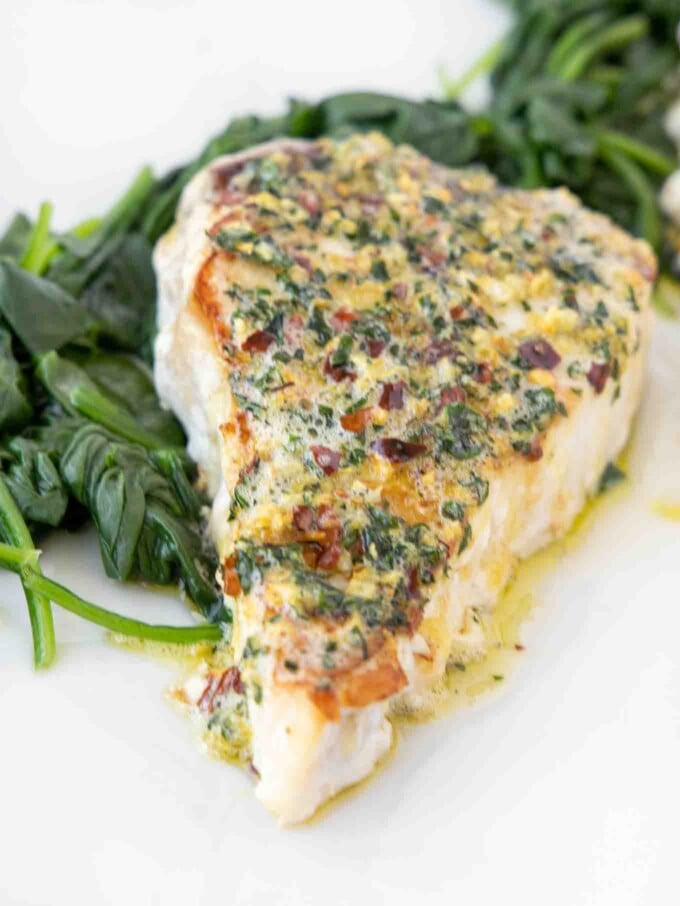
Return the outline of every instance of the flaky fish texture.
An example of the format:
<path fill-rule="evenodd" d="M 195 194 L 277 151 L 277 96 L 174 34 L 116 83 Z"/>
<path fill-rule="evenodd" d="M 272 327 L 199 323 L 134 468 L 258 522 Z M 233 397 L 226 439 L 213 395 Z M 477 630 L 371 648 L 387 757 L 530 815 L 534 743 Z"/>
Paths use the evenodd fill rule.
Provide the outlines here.
<path fill-rule="evenodd" d="M 214 501 L 209 529 L 219 550 L 225 599 L 234 616 L 232 644 L 223 666 L 205 665 L 180 693 L 220 741 L 255 771 L 259 799 L 285 823 L 306 819 L 325 799 L 368 774 L 391 744 L 390 712 L 406 705 L 413 708 L 442 676 L 453 650 L 458 660 L 484 654 L 486 621 L 517 561 L 565 533 L 626 441 L 641 392 L 655 261 L 650 249 L 562 190 L 521 191 L 503 188 L 485 171 L 448 169 L 374 134 L 311 142 L 282 140 L 213 162 L 184 191 L 174 227 L 159 242 L 154 256 L 160 294 L 155 379 L 161 397 L 181 419 Z"/>

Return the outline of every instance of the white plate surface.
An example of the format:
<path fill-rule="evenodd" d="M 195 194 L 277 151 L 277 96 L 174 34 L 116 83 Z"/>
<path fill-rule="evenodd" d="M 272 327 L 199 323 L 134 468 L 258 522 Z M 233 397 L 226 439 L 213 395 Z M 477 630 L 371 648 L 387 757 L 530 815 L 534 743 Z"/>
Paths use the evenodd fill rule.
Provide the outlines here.
<path fill-rule="evenodd" d="M 651 356 L 647 391 L 631 455 L 629 487 L 610 500 L 533 589 L 539 605 L 523 634 L 527 649 L 498 692 L 403 737 L 395 757 L 368 787 L 307 827 L 282 832 L 253 799 L 248 777 L 199 753 L 189 727 L 162 698 L 174 668 L 110 646 L 97 629 L 57 613 L 58 665 L 42 676 L 32 673 L 25 610 L 14 578 L 0 575 L 0 904 L 165 906 L 227 903 L 231 906 L 391 903 L 633 906 L 678 903 L 678 837 L 680 741 L 680 525 L 654 513 L 654 502 L 680 502 L 680 325 L 658 322 Z M 420 94 L 434 88 L 433 62 L 462 67 L 499 33 L 504 21 L 495 6 L 470 2 L 345 2 L 342 6 L 303 2 L 246 4 L 114 3 L 71 2 L 9 4 L 9 25 L 0 34 L 0 75 L 4 84 L 0 224 L 20 205 L 33 210 L 42 197 L 54 199 L 61 226 L 104 207 L 143 159 L 164 166 L 192 152 L 233 110 L 276 109 L 287 93 L 311 94 L 357 85 Z M 91 599 L 152 621 L 187 619 L 180 603 L 102 579 L 94 537 L 56 537 L 46 545 L 45 571 Z"/>

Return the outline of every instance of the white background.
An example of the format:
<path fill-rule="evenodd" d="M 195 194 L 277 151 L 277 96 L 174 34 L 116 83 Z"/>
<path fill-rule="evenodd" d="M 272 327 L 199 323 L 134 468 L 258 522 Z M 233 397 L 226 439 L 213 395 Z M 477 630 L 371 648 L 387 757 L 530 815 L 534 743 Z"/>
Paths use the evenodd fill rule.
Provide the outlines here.
<path fill-rule="evenodd" d="M 165 906 L 228 903 L 232 906 L 391 903 L 623 906 L 677 904 L 680 737 L 680 525 L 654 515 L 654 500 L 680 500 L 680 329 L 658 324 L 647 395 L 632 457 L 630 487 L 605 504 L 595 521 L 534 590 L 541 605 L 526 630 L 527 651 L 499 694 L 404 736 L 389 766 L 364 790 L 307 827 L 285 832 L 253 801 L 248 778 L 199 754 L 187 724 L 162 699 L 174 669 L 110 647 L 95 628 L 58 613 L 59 662 L 49 674 L 33 675 L 24 607 L 12 577 L 0 577 L 0 904 Z M 455 73 L 484 49 L 503 29 L 502 15 L 494 5 L 467 2 L 320 2 L 198 3 L 65 2 L 4 4 L 0 46 L 2 140 L 0 144 L 0 225 L 19 206 L 31 213 L 45 197 L 55 202 L 60 227 L 106 208 L 143 161 L 164 168 L 194 153 L 235 111 L 277 112 L 285 97 L 359 87 L 400 91 L 417 97 L 436 89 L 434 66 L 442 61 Z M 187 621 L 179 603 L 102 580 L 95 542 L 87 535 L 48 543 L 45 568 L 87 597 L 147 619 Z"/>

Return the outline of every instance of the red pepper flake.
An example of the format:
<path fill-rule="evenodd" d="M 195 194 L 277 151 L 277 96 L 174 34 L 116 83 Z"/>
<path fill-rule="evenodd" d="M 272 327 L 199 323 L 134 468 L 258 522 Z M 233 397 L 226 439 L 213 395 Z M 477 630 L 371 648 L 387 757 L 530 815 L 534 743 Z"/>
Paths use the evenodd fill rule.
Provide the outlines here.
<path fill-rule="evenodd" d="M 465 317 L 466 311 L 463 305 L 458 304 L 450 309 L 450 315 L 453 320 L 459 320 Z"/>
<path fill-rule="evenodd" d="M 516 651 L 522 651 L 526 650 L 524 645 L 519 643 L 515 643 L 514 647 Z"/>
<path fill-rule="evenodd" d="M 363 213 L 369 215 L 374 215 L 379 210 L 381 205 L 383 202 L 383 196 L 376 193 L 364 193 L 359 196 L 362 206 Z"/>
<path fill-rule="evenodd" d="M 317 509 L 304 505 L 299 505 L 294 508 L 292 520 L 294 526 L 302 535 L 302 540 L 306 542 L 303 548 L 303 556 L 309 568 L 319 568 L 329 570 L 336 566 L 342 553 L 342 548 L 339 543 L 342 533 L 342 527 L 336 511 L 330 506 L 322 505 Z"/>
<path fill-rule="evenodd" d="M 308 532 L 314 528 L 316 524 L 316 512 L 312 507 L 305 505 L 299 505 L 294 507 L 292 520 L 295 527 L 302 532 Z"/>
<path fill-rule="evenodd" d="M 237 597 L 242 591 L 239 577 L 235 567 L 236 565 L 236 556 L 230 556 L 225 559 L 223 565 L 223 585 L 225 593 L 231 597 Z"/>
<path fill-rule="evenodd" d="M 294 262 L 304 269 L 310 276 L 313 272 L 313 267 L 308 257 L 304 255 L 296 254 L 292 256 Z"/>
<path fill-rule="evenodd" d="M 377 339 L 369 339 L 367 342 L 367 346 L 368 352 L 371 358 L 376 358 L 381 355 L 381 354 L 387 345 L 385 341 Z"/>
<path fill-rule="evenodd" d="M 318 445 L 310 446 L 311 451 L 316 463 L 326 476 L 334 473 L 338 470 L 341 458 L 339 453 L 327 447 Z"/>
<path fill-rule="evenodd" d="M 493 379 L 493 372 L 491 368 L 488 364 L 483 362 L 478 364 L 476 367 L 475 379 L 478 383 L 485 384 L 489 384 Z"/>
<path fill-rule="evenodd" d="M 221 191 L 230 186 L 232 179 L 244 169 L 246 162 L 244 158 L 240 160 L 227 163 L 220 166 L 213 166 L 211 175 L 213 182 L 213 186 L 216 191 Z"/>
<path fill-rule="evenodd" d="M 302 557 L 307 567 L 311 569 L 315 569 L 317 564 L 318 558 L 320 555 L 320 546 L 315 543 L 307 543 L 302 545 L 302 552 L 301 550 Z"/>
<path fill-rule="evenodd" d="M 304 322 L 300 314 L 296 313 L 289 318 L 284 323 L 284 337 L 287 344 L 294 347 L 299 346 L 304 330 Z"/>
<path fill-rule="evenodd" d="M 316 192 L 310 189 L 303 189 L 298 194 L 297 199 L 299 204 L 311 215 L 316 215 L 320 209 L 320 201 Z"/>
<path fill-rule="evenodd" d="M 329 355 L 326 360 L 324 366 L 324 373 L 332 379 L 333 381 L 338 382 L 345 380 L 353 381 L 357 378 L 355 372 L 343 366 L 336 367 L 331 364 Z"/>
<path fill-rule="evenodd" d="M 533 462 L 539 461 L 543 455 L 543 449 L 537 438 L 533 438 L 527 451 L 523 454 L 528 461 Z"/>
<path fill-rule="evenodd" d="M 391 462 L 406 462 L 426 452 L 427 448 L 424 444 L 406 441 L 396 438 L 381 438 L 373 442 L 371 448 L 380 455 Z"/>
<path fill-rule="evenodd" d="M 519 347 L 519 353 L 524 360 L 534 367 L 552 371 L 559 363 L 562 359 L 549 342 L 541 338 L 523 342 Z"/>
<path fill-rule="evenodd" d="M 604 389 L 610 373 L 610 367 L 609 363 L 592 363 L 587 374 L 587 380 L 594 389 L 596 394 L 601 394 Z"/>
<path fill-rule="evenodd" d="M 346 331 L 351 323 L 359 317 L 357 314 L 346 309 L 342 308 L 329 317 L 330 323 L 337 331 L 341 332 Z"/>
<path fill-rule="evenodd" d="M 420 594 L 420 581 L 417 567 L 413 566 L 408 570 L 407 579 L 407 591 L 410 598 L 417 598 Z"/>
<path fill-rule="evenodd" d="M 321 552 L 316 561 L 316 567 L 320 569 L 329 570 L 333 569 L 337 565 L 342 553 L 342 547 L 337 543 L 333 543 Z"/>
<path fill-rule="evenodd" d="M 435 364 L 444 358 L 450 357 L 454 354 L 455 350 L 452 344 L 447 340 L 435 340 L 426 347 L 423 356 L 423 361 L 429 365 Z"/>
<path fill-rule="evenodd" d="M 220 673 L 211 673 L 207 683 L 203 692 L 197 703 L 199 710 L 210 713 L 214 710 L 217 697 L 227 694 L 232 689 L 238 694 L 243 694 L 244 690 L 239 669 L 233 666 Z"/>
<path fill-rule="evenodd" d="M 247 352 L 265 352 L 275 340 L 275 336 L 265 330 L 257 330 L 246 338 L 242 345 L 242 349 Z"/>
<path fill-rule="evenodd" d="M 402 410 L 404 403 L 404 392 L 407 384 L 403 381 L 399 381 L 395 383 L 388 382 L 384 384 L 379 402 L 381 408 L 388 411 L 393 410 Z"/>
<path fill-rule="evenodd" d="M 417 250 L 421 258 L 421 263 L 430 268 L 437 269 L 441 267 L 441 265 L 445 263 L 447 256 L 444 252 L 424 246 L 419 246 Z"/>
<path fill-rule="evenodd" d="M 234 205 L 239 204 L 245 200 L 246 196 L 243 192 L 233 191 L 228 189 L 224 189 L 219 194 L 217 198 L 217 203 L 223 205 Z"/>
<path fill-rule="evenodd" d="M 439 412 L 446 405 L 465 402 L 466 396 L 464 389 L 459 386 L 452 387 L 444 387 L 441 392 L 438 410 Z"/>
<path fill-rule="evenodd" d="M 362 432 L 371 419 L 373 410 L 371 406 L 343 415 L 340 419 L 341 426 L 346 430 L 357 434 Z"/>

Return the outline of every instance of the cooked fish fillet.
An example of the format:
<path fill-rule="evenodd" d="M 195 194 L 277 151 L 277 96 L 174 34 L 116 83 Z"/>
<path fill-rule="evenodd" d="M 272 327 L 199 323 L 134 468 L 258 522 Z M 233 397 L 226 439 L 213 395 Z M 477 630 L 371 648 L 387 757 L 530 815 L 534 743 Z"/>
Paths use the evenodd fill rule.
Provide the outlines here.
<path fill-rule="evenodd" d="M 473 657 L 485 651 L 484 623 L 518 561 L 565 532 L 626 440 L 641 391 L 655 261 L 649 247 L 585 208 L 566 190 L 528 192 L 502 188 L 484 171 L 448 169 L 372 133 L 341 141 L 276 142 L 212 162 L 185 190 L 174 226 L 156 247 L 160 315 L 155 374 L 158 392 L 187 428 L 190 452 L 203 468 L 213 501 L 210 527 L 222 561 L 221 581 L 234 617 L 229 669 L 204 668 L 182 694 L 228 741 L 245 723 L 252 738 L 245 750 L 258 777 L 257 797 L 284 822 L 301 821 L 337 791 L 367 775 L 391 744 L 390 712 L 406 703 L 416 708 L 425 692 L 442 677 L 450 656 Z"/>

